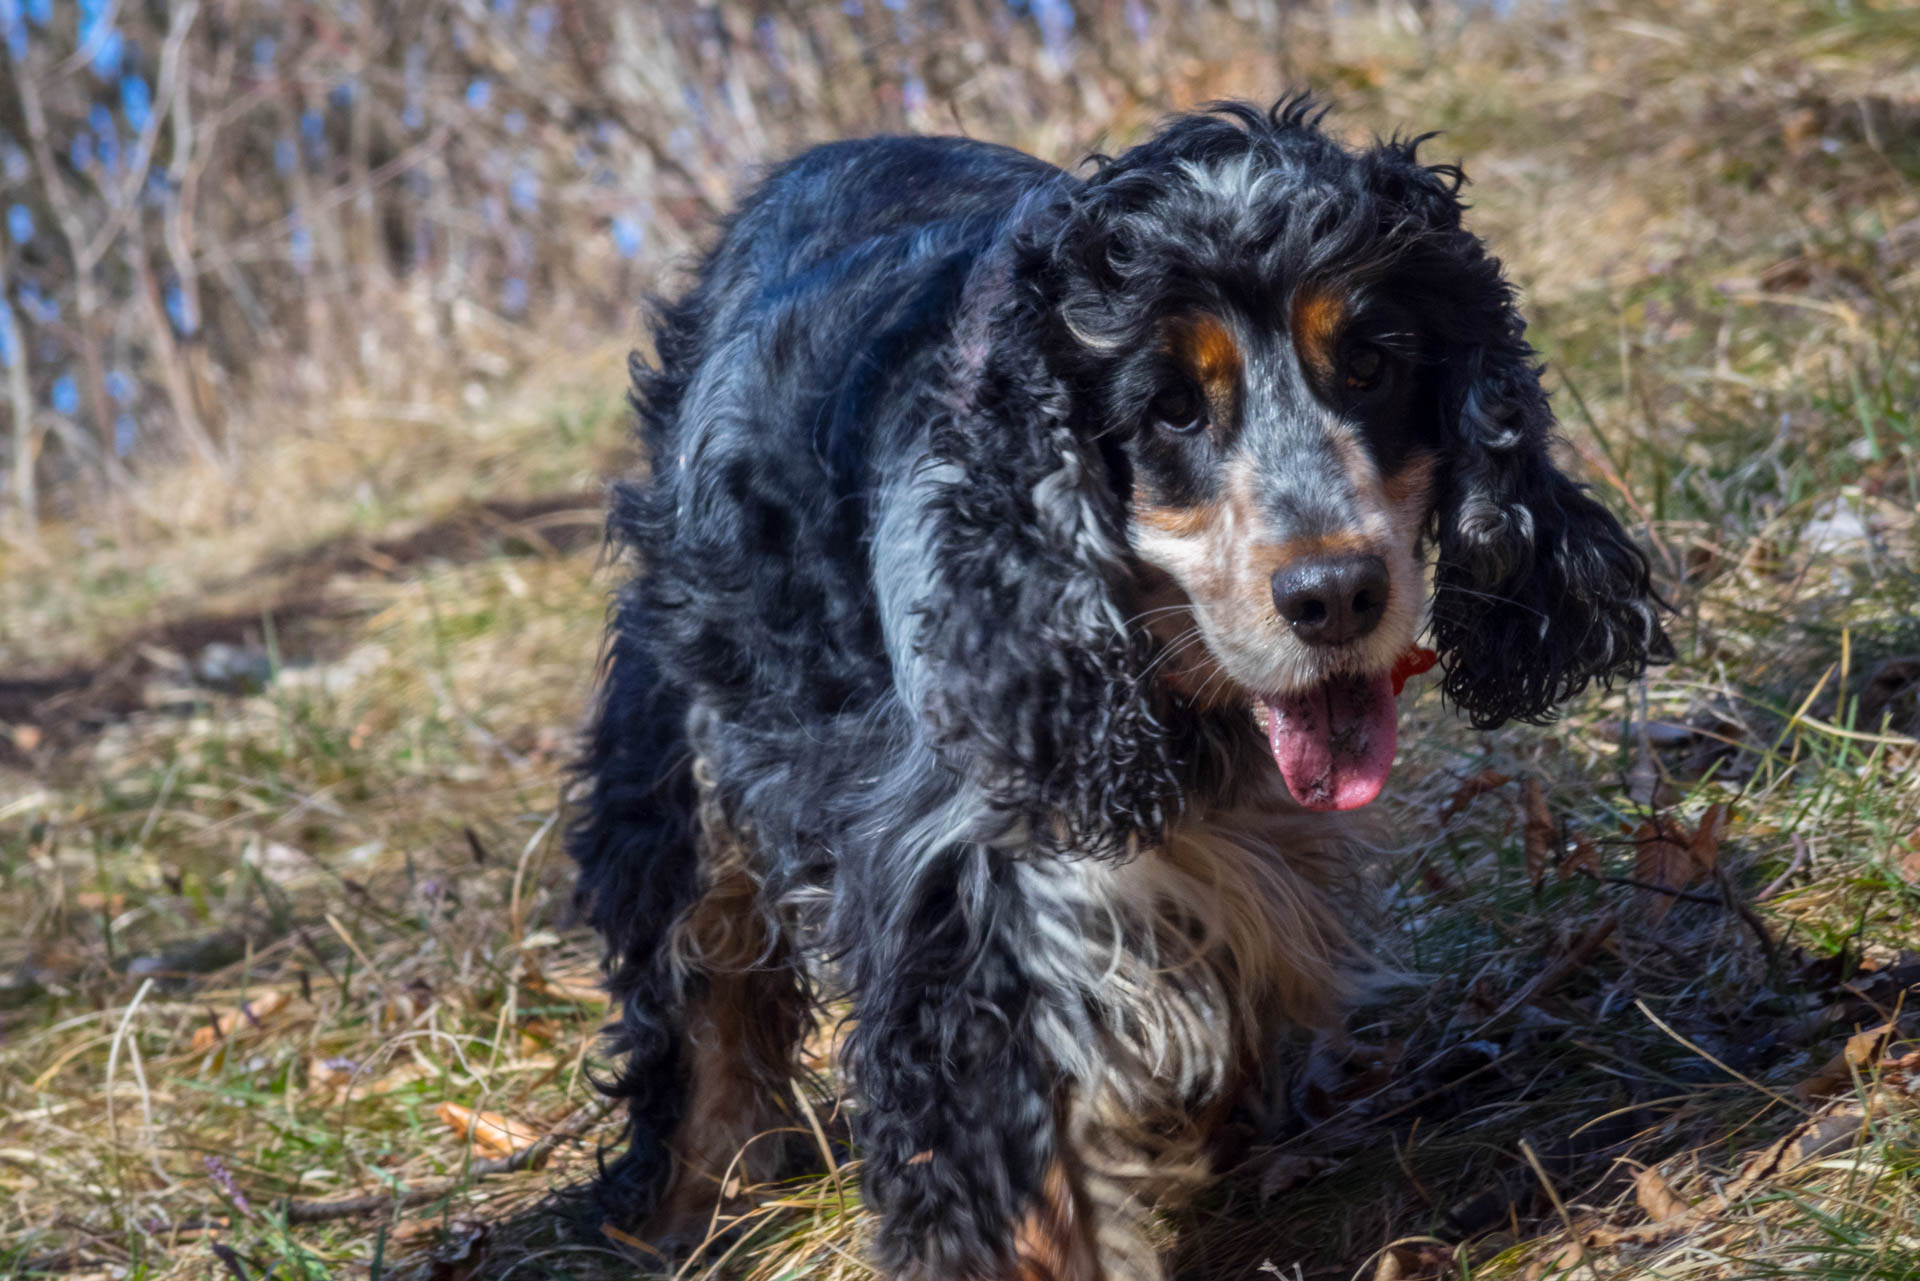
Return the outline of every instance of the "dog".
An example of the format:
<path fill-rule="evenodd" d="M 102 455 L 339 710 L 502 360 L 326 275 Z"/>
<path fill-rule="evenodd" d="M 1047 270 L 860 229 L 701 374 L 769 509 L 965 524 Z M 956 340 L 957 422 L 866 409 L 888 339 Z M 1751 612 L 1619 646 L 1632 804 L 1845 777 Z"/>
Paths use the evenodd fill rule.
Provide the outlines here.
<path fill-rule="evenodd" d="M 606 939 L 617 1075 L 601 1084 L 628 1108 L 624 1150 L 601 1171 L 606 1212 L 655 1243 L 700 1236 L 721 1193 L 793 1170 L 806 1157 L 798 1049 L 825 1004 L 848 1009 L 840 1052 L 879 1268 L 902 1281 L 1118 1281 L 1161 1276 L 1147 1216 L 1210 1176 L 1212 1141 L 1241 1098 L 1265 1088 L 1287 1029 L 1329 1021 L 1367 975 L 1341 900 L 1360 810 L 1381 791 L 1396 752 L 1396 686 L 1430 637 L 1443 696 L 1477 727 L 1544 720 L 1585 687 L 1633 677 L 1670 653 L 1646 559 L 1607 510 L 1551 460 L 1556 425 L 1502 265 L 1462 223 L 1461 170 L 1419 160 L 1420 137 L 1349 147 L 1322 130 L 1323 108 L 1299 96 L 1265 110 L 1233 101 L 1172 118 L 1141 144 L 1073 173 L 1004 147 L 959 138 L 885 137 L 819 146 L 776 168 L 725 222 L 688 291 L 656 311 L 653 362 L 631 361 L 645 472 L 613 489 L 608 530 L 636 567 L 613 603 L 570 839 L 582 913 Z"/>

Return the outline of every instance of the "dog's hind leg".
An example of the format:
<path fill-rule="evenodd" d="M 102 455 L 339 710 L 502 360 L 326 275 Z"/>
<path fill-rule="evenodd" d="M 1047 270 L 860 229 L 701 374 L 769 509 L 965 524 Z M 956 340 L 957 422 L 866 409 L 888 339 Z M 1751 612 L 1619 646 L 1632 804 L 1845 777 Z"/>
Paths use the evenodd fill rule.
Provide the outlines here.
<path fill-rule="evenodd" d="M 666 1184 L 672 1163 L 668 1142 L 685 1109 L 682 994 L 668 954 L 672 925 L 694 904 L 699 886 L 695 785 L 686 734 L 687 700 L 661 674 L 642 641 L 644 614 L 631 587 L 616 607 L 599 700 L 580 771 L 588 784 L 568 833 L 567 850 L 579 866 L 576 905 L 607 943 L 606 980 L 618 1021 L 607 1030 L 606 1047 L 619 1064 L 618 1074 L 601 1088 L 627 1105 L 628 1121 L 623 1152 L 603 1168 L 597 1193 L 602 1211 L 616 1224 L 630 1227 L 650 1215 Z"/>
<path fill-rule="evenodd" d="M 641 640 L 647 617 L 631 591 L 616 611 L 605 681 L 582 772 L 590 783 L 567 844 L 580 869 L 579 898 L 586 917 L 607 941 L 606 979 L 619 1021 L 608 1028 L 606 1049 L 620 1066 L 603 1088 L 627 1104 L 625 1149 L 603 1169 L 598 1192 L 601 1210 L 614 1225 L 649 1238 L 700 1239 L 727 1171 L 748 1141 L 769 1128 L 790 1127 L 791 1062 L 807 1016 L 806 996 L 782 941 L 770 934 L 739 844 L 711 818 L 712 804 L 703 804 L 688 727 L 692 709 L 684 695 L 663 679 Z M 739 1174 L 742 1185 L 775 1172 L 791 1144 L 779 1135 L 754 1143 Z"/>
<path fill-rule="evenodd" d="M 715 1214 L 742 1191 L 791 1174 L 804 1163 L 811 1145 L 795 1099 L 795 1053 L 810 1022 L 811 1004 L 786 943 L 771 925 L 739 838 L 724 826 L 709 793 L 702 807 L 702 895 L 676 927 L 669 949 L 685 997 L 682 1060 L 686 1084 L 685 1105 L 670 1143 L 674 1164 L 660 1204 L 642 1229 L 647 1239 L 668 1254 L 701 1241 L 719 1225 Z"/>

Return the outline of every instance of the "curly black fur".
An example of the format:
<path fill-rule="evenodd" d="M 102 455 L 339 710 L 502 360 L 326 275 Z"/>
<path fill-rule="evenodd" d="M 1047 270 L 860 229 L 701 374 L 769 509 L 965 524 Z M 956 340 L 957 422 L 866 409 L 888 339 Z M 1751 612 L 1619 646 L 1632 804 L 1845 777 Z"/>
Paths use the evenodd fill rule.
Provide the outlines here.
<path fill-rule="evenodd" d="M 682 1107 L 680 993 L 668 965 L 666 939 L 674 921 L 695 902 L 699 877 L 693 818 L 695 804 L 691 755 L 684 738 L 686 698 L 664 681 L 642 638 L 643 615 L 630 590 L 616 606 L 599 708 L 582 768 L 591 784 L 568 842 L 584 865 L 580 893 L 587 921 L 608 941 L 607 972 L 611 998 L 624 1014 L 608 1046 L 620 1062 L 620 1074 L 601 1088 L 628 1102 L 629 1124 L 625 1151 L 602 1175 L 626 1202 L 652 1198 L 669 1159 L 666 1143 L 680 1121 Z"/>
<path fill-rule="evenodd" d="M 1480 726 L 1540 717 L 1591 682 L 1630 676 L 1664 651 L 1645 560 L 1611 516 L 1551 464 L 1552 417 L 1501 266 L 1462 225 L 1458 169 L 1419 163 L 1416 139 L 1351 151 L 1321 132 L 1313 104 L 1292 98 L 1268 113 L 1233 103 L 1174 119 L 1150 140 L 1078 177 L 1011 150 L 959 139 L 884 138 L 819 147 L 775 170 L 728 221 L 691 291 L 656 315 L 654 364 L 633 366 L 647 468 L 615 489 L 610 532 L 637 565 L 611 616 L 606 667 L 570 843 L 589 920 L 607 938 L 621 1072 L 606 1087 L 630 1103 L 628 1147 L 607 1172 L 607 1208 L 629 1226 L 644 1225 L 667 1184 L 689 1088 L 685 1013 L 704 985 L 699 961 L 677 954 L 674 928 L 710 885 L 696 814 L 701 788 L 749 847 L 764 920 L 811 982 L 828 982 L 855 1002 L 846 1060 L 859 1100 L 867 1198 L 882 1212 L 881 1261 L 900 1277 L 1012 1276 L 1016 1231 L 1060 1169 L 1078 1168 L 1057 1121 L 1076 1093 L 1040 1015 L 1072 1006 L 1029 952 L 1045 912 L 1024 869 L 1036 859 L 1124 860 L 1161 845 L 1172 827 L 1271 779 L 1274 766 L 1246 709 L 1205 701 L 1158 676 L 1162 648 L 1135 610 L 1147 576 L 1128 541 L 1139 486 L 1204 486 L 1204 469 L 1142 425 L 1141 409 L 1167 375 L 1158 325 L 1193 307 L 1263 317 L 1302 285 L 1324 280 L 1386 294 L 1409 319 L 1407 421 L 1365 436 L 1383 470 L 1421 453 L 1438 459 L 1426 530 L 1437 552 L 1431 622 L 1449 697 Z M 1258 453 L 1275 511 L 1317 520 L 1298 443 L 1278 433 Z M 1275 403 L 1308 404 L 1297 374 Z"/>

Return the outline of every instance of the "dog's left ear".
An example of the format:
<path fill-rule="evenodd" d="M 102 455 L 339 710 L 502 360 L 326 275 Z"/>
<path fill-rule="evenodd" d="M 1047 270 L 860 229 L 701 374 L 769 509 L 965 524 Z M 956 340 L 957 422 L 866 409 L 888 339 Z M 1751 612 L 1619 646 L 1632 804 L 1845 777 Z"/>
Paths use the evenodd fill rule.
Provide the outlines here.
<path fill-rule="evenodd" d="M 1498 261 L 1460 224 L 1457 168 L 1419 166 L 1412 143 L 1381 148 L 1401 206 L 1423 225 L 1416 254 L 1434 261 L 1420 275 L 1443 284 L 1448 325 L 1436 389 L 1444 443 L 1433 522 L 1437 555 L 1431 629 L 1444 671 L 1443 694 L 1482 729 L 1516 719 L 1538 723 L 1552 718 L 1555 707 L 1597 681 L 1607 687 L 1673 655 L 1659 618 L 1666 608 L 1652 588 L 1647 558 L 1606 508 L 1557 468 L 1550 453 L 1558 435 L 1535 353 L 1524 338 L 1525 324 Z"/>
<path fill-rule="evenodd" d="M 951 767 L 985 791 L 1010 822 L 1026 822 L 1029 840 L 1084 854 L 1118 855 L 1161 834 L 1177 805 L 1176 752 L 1146 673 L 1152 656 L 1122 604 L 1130 573 L 1116 448 L 1080 420 L 1073 394 L 1047 362 L 1043 308 L 997 255 L 970 282 L 931 435 L 922 517 L 932 581 L 919 609 L 918 654 L 927 666 L 923 710 L 936 748 Z"/>
<path fill-rule="evenodd" d="M 1670 660 L 1673 651 L 1658 618 L 1664 607 L 1652 590 L 1647 558 L 1607 509 L 1556 468 L 1550 456 L 1553 422 L 1530 349 L 1519 339 L 1517 319 L 1508 339 L 1466 353 L 1449 394 L 1456 437 L 1435 513 L 1437 551 L 1431 628 L 1445 674 L 1442 693 L 1482 729 L 1513 719 L 1541 722 L 1588 684 L 1638 676 L 1650 663 Z"/>

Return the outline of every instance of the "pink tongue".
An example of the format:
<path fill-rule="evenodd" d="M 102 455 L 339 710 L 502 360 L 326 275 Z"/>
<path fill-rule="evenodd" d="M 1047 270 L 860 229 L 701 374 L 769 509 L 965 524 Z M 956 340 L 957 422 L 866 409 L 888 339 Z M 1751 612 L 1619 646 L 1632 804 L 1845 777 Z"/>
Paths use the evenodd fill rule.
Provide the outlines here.
<path fill-rule="evenodd" d="M 1268 698 L 1270 748 L 1290 792 L 1301 805 L 1314 810 L 1345 810 L 1358 808 L 1374 801 L 1386 781 L 1395 752 L 1397 733 L 1396 713 L 1390 673 L 1371 677 L 1334 677 L 1302 693 L 1278 699 Z"/>

